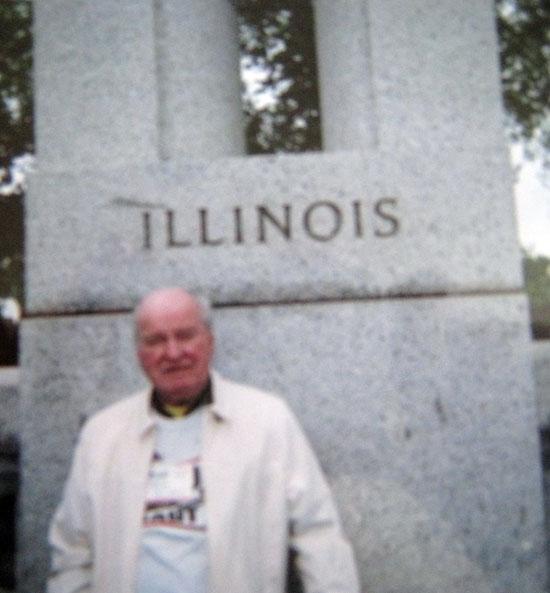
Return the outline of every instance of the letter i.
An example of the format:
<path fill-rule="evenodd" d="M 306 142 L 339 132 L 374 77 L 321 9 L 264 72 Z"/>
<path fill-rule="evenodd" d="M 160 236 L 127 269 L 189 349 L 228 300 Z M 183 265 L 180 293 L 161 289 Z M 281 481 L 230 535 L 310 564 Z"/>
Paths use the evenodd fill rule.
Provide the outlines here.
<path fill-rule="evenodd" d="M 362 218 L 361 203 L 358 201 L 353 201 L 352 203 L 353 207 L 354 221 L 355 237 L 359 238 L 363 236 L 363 225 Z"/>
<path fill-rule="evenodd" d="M 244 240 L 243 238 L 242 217 L 242 212 L 240 207 L 236 207 L 233 211 L 234 215 L 234 224 L 235 234 L 234 236 L 235 240 L 235 244 L 242 244 Z"/>
<path fill-rule="evenodd" d="M 150 250 L 152 246 L 151 241 L 151 220 L 150 212 L 145 211 L 147 212 L 143 212 L 142 220 L 143 222 L 143 249 Z"/>

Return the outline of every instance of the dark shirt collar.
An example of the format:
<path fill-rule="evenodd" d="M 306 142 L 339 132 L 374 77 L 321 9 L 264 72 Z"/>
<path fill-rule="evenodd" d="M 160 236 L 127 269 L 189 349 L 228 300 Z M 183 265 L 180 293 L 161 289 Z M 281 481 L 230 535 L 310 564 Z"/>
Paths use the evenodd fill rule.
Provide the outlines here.
<path fill-rule="evenodd" d="M 206 385 L 193 401 L 193 402 L 188 405 L 184 415 L 187 416 L 199 407 L 213 403 L 212 384 L 210 377 Z M 157 389 L 153 388 L 151 396 L 151 404 L 154 410 L 163 416 L 168 417 L 174 417 L 165 407 L 161 400 L 161 399 Z"/>

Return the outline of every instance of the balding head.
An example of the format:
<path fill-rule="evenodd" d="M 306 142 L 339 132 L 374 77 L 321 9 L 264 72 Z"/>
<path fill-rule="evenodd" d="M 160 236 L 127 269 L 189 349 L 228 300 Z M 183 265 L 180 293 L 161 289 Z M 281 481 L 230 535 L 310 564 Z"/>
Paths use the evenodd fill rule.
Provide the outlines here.
<path fill-rule="evenodd" d="M 142 299 L 135 311 L 137 350 L 139 360 L 144 371 L 165 403 L 188 403 L 196 397 L 208 382 L 209 367 L 213 352 L 213 339 L 202 304 L 197 298 L 181 288 L 163 288 L 150 293 Z"/>
<path fill-rule="evenodd" d="M 162 311 L 172 307 L 192 308 L 196 307 L 203 322 L 209 327 L 211 327 L 211 309 L 210 304 L 204 297 L 191 294 L 182 288 L 178 287 L 169 287 L 155 290 L 145 295 L 134 309 L 134 318 L 138 337 L 139 333 L 140 320 L 152 312 Z"/>

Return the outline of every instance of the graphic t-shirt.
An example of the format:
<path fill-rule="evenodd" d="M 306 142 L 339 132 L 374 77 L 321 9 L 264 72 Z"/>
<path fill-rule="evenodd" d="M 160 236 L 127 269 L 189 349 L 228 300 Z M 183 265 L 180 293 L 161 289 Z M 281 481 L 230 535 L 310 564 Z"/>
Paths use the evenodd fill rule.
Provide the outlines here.
<path fill-rule="evenodd" d="M 154 456 L 150 468 L 144 511 L 140 559 L 138 567 L 137 593 L 207 593 L 207 528 L 204 487 L 201 471 L 201 443 L 203 419 L 206 407 L 200 407 L 189 415 L 178 419 L 159 417 Z"/>

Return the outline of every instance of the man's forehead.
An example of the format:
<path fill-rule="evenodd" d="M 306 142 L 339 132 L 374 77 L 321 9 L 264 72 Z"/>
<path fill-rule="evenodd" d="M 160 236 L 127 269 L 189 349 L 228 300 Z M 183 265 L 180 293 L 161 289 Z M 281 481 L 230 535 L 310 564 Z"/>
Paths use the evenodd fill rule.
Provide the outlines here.
<path fill-rule="evenodd" d="M 161 289 L 153 292 L 143 298 L 136 309 L 136 316 L 138 320 L 142 318 L 158 316 L 171 312 L 179 312 L 193 314 L 201 310 L 197 301 L 193 296 L 182 289 L 172 288 L 174 289 Z"/>
<path fill-rule="evenodd" d="M 162 289 L 151 293 L 142 299 L 135 312 L 136 329 L 140 332 L 165 328 L 174 329 L 175 327 L 192 326 L 199 324 L 206 325 L 200 305 L 196 298 L 182 289 Z"/>

